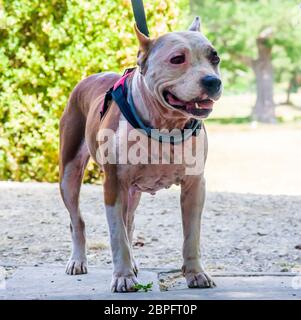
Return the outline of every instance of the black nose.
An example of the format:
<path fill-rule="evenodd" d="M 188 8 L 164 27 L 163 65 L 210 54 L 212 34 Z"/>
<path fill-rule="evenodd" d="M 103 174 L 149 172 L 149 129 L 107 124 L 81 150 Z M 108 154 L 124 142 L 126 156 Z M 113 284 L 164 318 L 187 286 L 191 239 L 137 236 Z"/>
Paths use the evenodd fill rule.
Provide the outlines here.
<path fill-rule="evenodd" d="M 208 95 L 212 95 L 218 93 L 221 87 L 221 85 L 222 83 L 220 79 L 214 76 L 206 76 L 201 79 L 201 84 L 206 91 L 207 91 Z"/>

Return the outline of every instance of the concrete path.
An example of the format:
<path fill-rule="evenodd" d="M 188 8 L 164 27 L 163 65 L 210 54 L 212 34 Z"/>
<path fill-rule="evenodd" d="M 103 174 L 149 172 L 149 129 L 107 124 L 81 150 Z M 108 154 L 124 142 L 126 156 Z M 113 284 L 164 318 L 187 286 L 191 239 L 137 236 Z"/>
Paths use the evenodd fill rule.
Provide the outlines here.
<path fill-rule="evenodd" d="M 140 283 L 145 284 L 153 281 L 153 286 L 152 291 L 144 292 L 112 294 L 109 290 L 109 286 L 111 278 L 111 270 L 90 267 L 88 275 L 70 276 L 64 275 L 64 267 L 49 266 L 47 267 L 20 267 L 0 288 L 0 299 L 48 299 L 53 300 L 62 299 L 66 300 L 73 299 L 86 299 L 139 300 L 190 299 L 203 300 L 216 299 L 220 300 L 235 299 L 296 299 L 301 300 L 301 286 L 300 275 L 289 273 L 268 274 L 264 273 L 242 274 L 213 274 L 217 287 L 213 289 L 190 289 L 186 288 L 184 280 L 178 271 L 167 271 L 155 269 L 144 269 L 140 271 L 139 278 Z"/>

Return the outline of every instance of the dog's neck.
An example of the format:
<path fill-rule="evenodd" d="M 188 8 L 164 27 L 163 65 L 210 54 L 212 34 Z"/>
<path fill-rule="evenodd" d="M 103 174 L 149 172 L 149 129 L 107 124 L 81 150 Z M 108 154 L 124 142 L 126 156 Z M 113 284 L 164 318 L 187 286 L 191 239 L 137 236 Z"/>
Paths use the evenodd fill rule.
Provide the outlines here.
<path fill-rule="evenodd" d="M 143 76 L 137 68 L 134 72 L 132 77 L 130 77 L 129 86 L 137 112 L 146 125 L 147 124 L 152 127 L 160 130 L 165 129 L 171 130 L 176 128 L 177 129 L 183 129 L 189 120 L 189 118 L 184 116 L 182 113 L 175 109 L 176 110 L 169 109 L 158 101 L 154 95 L 148 88 L 146 84 Z"/>

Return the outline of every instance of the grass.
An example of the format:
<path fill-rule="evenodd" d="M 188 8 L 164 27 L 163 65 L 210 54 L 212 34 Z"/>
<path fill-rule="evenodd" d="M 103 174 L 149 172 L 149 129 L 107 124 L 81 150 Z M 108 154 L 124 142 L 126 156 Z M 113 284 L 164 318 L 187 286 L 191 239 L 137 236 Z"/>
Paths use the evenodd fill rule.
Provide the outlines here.
<path fill-rule="evenodd" d="M 236 117 L 226 118 L 228 117 L 220 118 L 210 118 L 206 120 L 206 123 L 212 124 L 225 125 L 233 124 L 236 125 L 244 124 L 248 124 L 252 122 L 252 120 L 251 116 L 247 116 L 245 117 Z M 293 117 L 292 119 L 288 120 L 284 117 L 279 116 L 275 118 L 278 124 L 287 123 L 301 122 L 301 116 Z"/>
<path fill-rule="evenodd" d="M 232 124 L 243 124 L 250 123 L 251 121 L 251 117 L 249 116 L 245 116 L 247 117 L 236 117 L 226 118 L 228 117 L 220 118 L 210 118 L 206 120 L 206 123 L 210 123 L 223 125 Z"/>
<path fill-rule="evenodd" d="M 142 291 L 146 292 L 151 291 L 153 286 L 153 282 L 149 282 L 151 283 L 147 283 L 146 285 L 142 284 L 139 283 L 134 286 L 134 288 L 138 291 Z"/>

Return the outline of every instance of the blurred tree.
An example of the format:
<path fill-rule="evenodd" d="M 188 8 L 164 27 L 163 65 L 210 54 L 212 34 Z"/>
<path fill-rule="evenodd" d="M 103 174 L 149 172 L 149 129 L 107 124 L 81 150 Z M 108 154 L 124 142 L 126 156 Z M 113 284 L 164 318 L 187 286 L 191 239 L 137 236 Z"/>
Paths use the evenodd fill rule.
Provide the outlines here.
<path fill-rule="evenodd" d="M 287 89 L 287 93 L 286 100 L 283 104 L 289 105 L 293 105 L 293 104 L 290 98 L 292 92 L 297 92 L 297 91 L 301 85 L 301 69 L 296 68 L 294 71 L 292 71 L 291 77 L 289 81 L 289 84 Z"/>
<path fill-rule="evenodd" d="M 296 69 L 300 69 L 301 35 L 301 13 L 298 0 L 227 0 L 190 0 L 190 12 L 194 15 L 199 14 L 203 21 L 205 32 L 222 54 L 223 68 L 229 70 L 232 77 L 241 77 L 241 71 L 245 71 L 249 66 L 253 70 L 256 78 L 257 98 L 252 114 L 253 119 L 263 122 L 271 123 L 276 121 L 275 116 L 275 105 L 273 97 L 273 88 L 274 80 L 283 80 L 284 75 L 288 81 Z"/>

